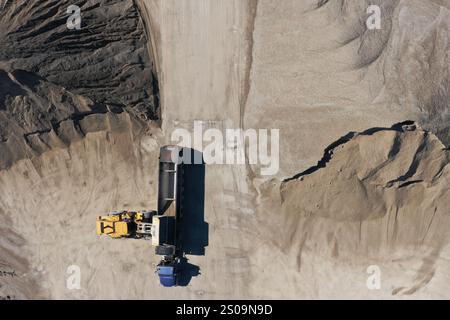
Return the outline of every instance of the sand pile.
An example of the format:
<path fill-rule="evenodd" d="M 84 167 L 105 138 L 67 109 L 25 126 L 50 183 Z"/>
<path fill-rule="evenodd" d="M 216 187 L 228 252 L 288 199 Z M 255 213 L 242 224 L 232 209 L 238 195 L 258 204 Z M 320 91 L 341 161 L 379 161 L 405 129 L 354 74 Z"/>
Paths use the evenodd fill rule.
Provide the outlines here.
<path fill-rule="evenodd" d="M 392 288 L 392 294 L 412 294 L 427 285 L 441 269 L 448 255 L 450 222 L 448 210 L 450 203 L 450 153 L 436 136 L 417 127 L 413 124 L 399 124 L 389 129 L 377 128 L 358 134 L 352 133 L 331 145 L 318 165 L 281 184 L 281 219 L 285 224 L 282 245 L 297 257 L 298 268 L 309 263 L 304 257 L 310 255 L 327 259 L 349 266 L 393 263 L 395 268 L 411 259 L 422 259 L 422 265 L 417 271 L 411 262 L 409 271 L 416 276 L 403 283 L 404 289 Z M 398 272 L 396 280 L 403 278 L 404 274 Z M 440 281 L 434 279 L 432 288 Z M 441 285 L 448 289 L 448 282 Z"/>
<path fill-rule="evenodd" d="M 47 0 L 34 3 L 23 1 L 9 1 L 0 13 L 0 28 L 5 31 L 0 35 L 0 82 L 0 168 L 9 168 L 16 160 L 37 156 L 56 147 L 66 147 L 72 142 L 80 140 L 86 134 L 121 126 L 119 113 L 131 114 L 131 121 L 144 128 L 147 121 L 159 119 L 159 107 L 158 88 L 153 61 L 147 50 L 148 39 L 144 31 L 143 22 L 133 1 L 61 1 Z M 79 5 L 82 15 L 80 30 L 70 30 L 67 26 L 69 5 Z"/>
<path fill-rule="evenodd" d="M 132 0 L 96 1 L 44 0 L 46 1 L 9 1 L 4 9 L 0 11 L 0 27 L 3 31 L 0 37 L 0 67 L 12 71 L 17 69 L 31 72 L 76 94 L 87 97 L 97 103 L 108 104 L 117 108 L 123 108 L 144 119 L 159 119 L 158 87 L 152 58 L 147 51 L 147 37 L 137 8 Z M 80 7 L 81 19 L 80 30 L 68 28 L 67 23 L 72 21 L 68 9 L 72 4 Z M 49 110 L 51 114 L 58 110 Z"/>

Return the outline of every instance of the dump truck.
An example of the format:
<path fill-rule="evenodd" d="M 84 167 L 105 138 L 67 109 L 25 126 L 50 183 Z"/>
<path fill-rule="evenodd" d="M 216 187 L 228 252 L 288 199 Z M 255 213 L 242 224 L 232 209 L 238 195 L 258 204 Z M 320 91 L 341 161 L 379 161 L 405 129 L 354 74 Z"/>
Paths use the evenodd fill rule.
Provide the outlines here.
<path fill-rule="evenodd" d="M 158 187 L 158 206 L 157 211 L 141 211 L 137 212 L 129 211 L 116 212 L 97 217 L 97 223 L 96 228 L 98 236 L 105 235 L 115 239 L 128 238 L 150 240 L 155 249 L 156 255 L 163 256 L 156 269 L 161 285 L 168 287 L 176 286 L 178 277 L 180 272 L 179 267 L 180 260 L 183 254 L 181 248 L 181 232 L 182 208 L 183 182 L 183 148 L 176 146 L 165 146 L 160 149 Z"/>
<path fill-rule="evenodd" d="M 181 230 L 180 226 L 182 218 L 183 178 L 183 167 L 182 163 L 183 155 L 183 149 L 175 146 L 169 146 L 161 149 L 159 163 L 158 200 L 158 215 L 153 216 L 153 224 L 152 243 L 155 247 L 155 253 L 163 257 L 157 268 L 157 272 L 159 276 L 161 285 L 169 287 L 175 285 L 180 271 L 178 269 L 180 257 L 182 256 L 181 247 Z"/>

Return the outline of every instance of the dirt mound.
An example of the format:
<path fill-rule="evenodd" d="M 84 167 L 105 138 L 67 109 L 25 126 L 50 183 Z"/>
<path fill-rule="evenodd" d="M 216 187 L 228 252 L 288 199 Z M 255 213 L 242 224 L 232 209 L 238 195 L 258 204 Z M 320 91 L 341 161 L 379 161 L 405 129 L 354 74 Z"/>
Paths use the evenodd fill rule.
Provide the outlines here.
<path fill-rule="evenodd" d="M 153 59 L 147 50 L 148 39 L 138 10 L 133 1 L 63 1 L 47 0 L 37 2 L 21 1 L 7 2 L 0 12 L 0 28 L 5 31 L 0 35 L 0 82 L 0 169 L 8 168 L 17 160 L 36 156 L 54 148 L 67 147 L 70 143 L 83 138 L 87 133 L 113 129 L 126 125 L 121 119 L 135 123 L 135 133 L 152 120 L 159 120 L 159 91 Z M 67 22 L 70 14 L 66 11 L 70 5 L 79 5 L 81 12 L 81 29 L 68 29 Z M 127 112 L 131 117 L 119 115 Z"/>
<path fill-rule="evenodd" d="M 0 27 L 3 31 L 0 37 L 0 66 L 8 71 L 16 69 L 24 70 L 34 73 L 52 83 L 59 85 L 76 94 L 84 96 L 98 103 L 108 104 L 127 109 L 134 114 L 144 119 L 159 119 L 158 87 L 152 58 L 147 51 L 147 39 L 137 7 L 132 0 L 96 1 L 92 0 L 74 1 L 46 0 L 37 2 L 25 1 L 9 1 L 0 13 Z M 72 5 L 79 6 L 81 14 L 81 30 L 69 29 L 66 24 L 71 14 L 66 11 Z M 58 110 L 48 110 L 54 113 Z"/>
<path fill-rule="evenodd" d="M 118 132 L 123 131 L 123 127 L 131 123 L 133 134 L 137 135 L 143 133 L 148 126 L 146 122 L 123 110 L 106 105 L 95 103 L 86 97 L 74 94 L 59 86 L 49 82 L 32 73 L 21 70 L 15 70 L 10 73 L 0 70 L 0 80 L 2 84 L 0 91 L 0 142 L 0 169 L 10 168 L 17 160 L 35 157 L 56 148 L 67 148 L 71 143 L 81 140 L 87 133 L 103 131 Z"/>
<path fill-rule="evenodd" d="M 377 128 L 358 134 L 352 133 L 330 146 L 318 165 L 281 184 L 281 214 L 285 232 L 283 246 L 288 247 L 298 258 L 298 266 L 306 262 L 301 258 L 310 255 L 325 257 L 345 265 L 365 265 L 393 262 L 400 256 L 404 258 L 424 259 L 423 268 L 415 272 L 416 278 L 403 283 L 407 289 L 394 290 L 392 294 L 401 293 L 413 294 L 432 280 L 437 268 L 444 260 L 449 243 L 450 217 L 447 210 L 450 205 L 450 153 L 436 136 L 412 124 L 400 124 L 390 128 Z M 397 273 L 398 280 L 404 276 Z"/>

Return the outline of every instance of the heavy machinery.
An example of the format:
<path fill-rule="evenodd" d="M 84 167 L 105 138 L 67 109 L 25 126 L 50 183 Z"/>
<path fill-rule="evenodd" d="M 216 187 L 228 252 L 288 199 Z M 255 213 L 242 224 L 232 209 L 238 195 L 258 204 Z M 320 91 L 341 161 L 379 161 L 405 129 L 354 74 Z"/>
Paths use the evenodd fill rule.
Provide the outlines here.
<path fill-rule="evenodd" d="M 183 154 L 183 148 L 175 146 L 165 146 L 160 149 L 158 190 L 158 211 L 147 211 L 133 212 L 127 211 L 112 213 L 105 216 L 97 217 L 97 235 L 107 235 L 112 238 L 116 239 L 125 238 L 144 239 L 151 240 L 152 245 L 155 246 L 155 253 L 163 257 L 158 265 L 156 271 L 160 279 L 161 286 L 170 287 L 177 285 L 177 278 L 180 272 L 179 267 L 180 259 L 183 254 L 181 248 L 181 231 L 180 224 L 182 217 L 183 171 L 183 166 L 182 162 Z"/>
<path fill-rule="evenodd" d="M 145 211 L 139 212 L 132 212 L 124 211 L 122 212 L 116 212 L 103 216 L 98 217 L 96 228 L 98 235 L 107 235 L 113 238 L 134 238 L 138 239 L 142 238 L 146 239 L 151 238 L 152 217 L 158 213 L 154 211 L 147 212 Z"/>

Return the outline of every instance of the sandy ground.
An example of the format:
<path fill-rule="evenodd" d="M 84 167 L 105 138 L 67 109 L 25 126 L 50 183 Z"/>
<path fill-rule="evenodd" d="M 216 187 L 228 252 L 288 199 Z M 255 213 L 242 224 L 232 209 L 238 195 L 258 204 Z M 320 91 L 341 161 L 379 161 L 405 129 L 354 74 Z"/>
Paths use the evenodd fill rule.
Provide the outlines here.
<path fill-rule="evenodd" d="M 20 234 L 18 256 L 29 263 L 29 268 L 16 269 L 22 281 L 14 286 L 23 297 L 72 298 L 216 299 L 263 298 L 443 298 L 448 297 L 449 277 L 447 272 L 450 250 L 446 243 L 440 245 L 437 253 L 427 247 L 409 248 L 399 247 L 390 255 L 355 254 L 337 258 L 332 249 L 341 243 L 340 253 L 352 250 L 346 243 L 359 231 L 355 222 L 341 225 L 338 238 L 322 239 L 320 218 L 313 220 L 310 231 L 317 237 L 305 243 L 309 228 L 303 229 L 303 220 L 286 218 L 305 213 L 293 201 L 302 196 L 302 186 L 294 186 L 292 207 L 284 206 L 280 191 L 281 179 L 294 175 L 317 163 L 327 146 L 347 133 L 379 126 L 389 126 L 396 122 L 418 117 L 413 105 L 399 104 L 383 87 L 380 64 L 357 69 L 359 42 L 340 45 L 347 35 L 347 26 L 356 18 L 351 15 L 344 23 L 333 18 L 335 6 L 313 9 L 316 1 L 166 0 L 143 0 L 139 2 L 151 38 L 148 49 L 156 56 L 162 107 L 162 129 L 152 128 L 151 135 L 136 137 L 128 120 L 123 118 L 124 128 L 121 132 L 90 133 L 83 141 L 72 144 L 68 150 L 54 150 L 31 160 L 21 160 L 13 168 L 0 172 L 0 209 L 12 222 L 11 235 Z M 203 120 L 207 128 L 281 128 L 281 171 L 274 179 L 254 177 L 255 167 L 237 166 L 206 166 L 204 216 L 209 228 L 208 245 L 204 256 L 188 256 L 189 262 L 200 267 L 200 275 L 193 277 L 188 286 L 169 289 L 161 287 L 153 270 L 158 260 L 149 244 L 144 241 L 99 239 L 94 232 L 96 216 L 110 210 L 156 208 L 156 170 L 158 147 L 169 142 L 174 128 L 192 129 L 195 120 Z M 82 274 L 81 290 L 68 290 L 66 286 L 67 268 L 71 265 L 80 265 Z M 369 265 L 378 265 L 382 271 L 382 290 L 369 290 L 366 285 Z M 286 242 L 285 237 L 297 227 L 305 232 Z M 420 272 L 431 258 L 434 272 Z M 335 216 L 326 221 L 327 229 L 337 225 Z M 413 287 L 422 280 L 418 275 L 425 275 L 425 286 Z M 2 257 L 12 269 L 15 265 L 9 257 Z M 6 295 L 8 287 L 1 287 L 0 292 Z"/>

